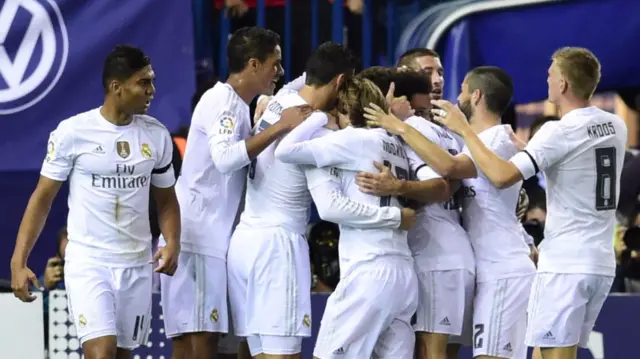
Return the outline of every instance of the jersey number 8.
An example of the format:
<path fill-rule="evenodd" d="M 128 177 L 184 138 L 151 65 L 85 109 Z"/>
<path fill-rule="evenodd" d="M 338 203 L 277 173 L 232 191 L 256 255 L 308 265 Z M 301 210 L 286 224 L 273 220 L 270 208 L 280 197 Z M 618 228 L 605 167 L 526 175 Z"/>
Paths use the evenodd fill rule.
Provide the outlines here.
<path fill-rule="evenodd" d="M 596 190 L 595 207 L 597 211 L 615 210 L 617 202 L 616 197 L 616 184 L 617 180 L 616 163 L 617 156 L 615 147 L 595 148 L 596 172 Z"/>

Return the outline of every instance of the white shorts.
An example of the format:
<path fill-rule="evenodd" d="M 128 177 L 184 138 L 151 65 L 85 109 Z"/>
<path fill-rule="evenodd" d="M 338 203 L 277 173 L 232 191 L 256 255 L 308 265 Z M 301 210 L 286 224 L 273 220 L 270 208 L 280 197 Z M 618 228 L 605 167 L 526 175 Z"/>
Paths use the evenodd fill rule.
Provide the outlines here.
<path fill-rule="evenodd" d="M 163 312 L 165 331 L 167 338 L 173 338 L 188 333 L 209 332 L 228 333 L 227 285 L 226 264 L 222 259 L 201 254 L 186 252 L 181 252 L 178 259 L 178 268 L 174 276 L 161 275 L 161 301 Z"/>
<path fill-rule="evenodd" d="M 515 358 L 525 349 L 524 344 L 527 322 L 527 305 L 531 291 L 534 275 L 522 276 L 477 283 L 476 296 L 474 301 L 473 334 L 474 357 L 481 355 L 510 359 Z"/>
<path fill-rule="evenodd" d="M 313 356 L 322 359 L 357 359 L 373 357 L 379 358 L 412 359 L 415 345 L 415 336 L 410 322 L 416 311 L 418 303 L 418 285 L 412 259 L 399 257 L 380 257 L 367 263 L 359 264 L 345 277 L 341 279 L 336 289 L 329 297 L 322 320 Z"/>
<path fill-rule="evenodd" d="M 419 299 L 416 317 L 416 322 L 413 326 L 415 331 L 420 332 L 446 334 L 463 338 L 463 327 L 469 331 L 471 326 L 475 288 L 475 277 L 473 273 L 465 269 L 456 270 L 417 272 L 419 287 Z M 457 344 L 464 344 L 458 339 Z"/>
<path fill-rule="evenodd" d="M 229 297 L 235 334 L 242 337 L 246 337 L 253 356 L 261 353 L 276 355 L 289 355 L 299 353 L 301 349 L 302 338 L 311 336 L 311 276 L 309 250 L 307 240 L 301 235 L 278 228 L 246 229 L 236 230 L 232 237 L 227 258 L 227 264 L 229 279 Z"/>
<path fill-rule="evenodd" d="M 152 264 L 130 268 L 112 268 L 96 264 L 92 264 L 67 260 L 64 267 L 64 277 L 69 311 L 72 318 L 81 344 L 100 337 L 111 336 L 117 336 L 117 347 L 125 349 L 134 349 L 147 341 L 151 321 L 152 287 Z"/>
<path fill-rule="evenodd" d="M 614 278 L 609 276 L 582 274 L 538 273 L 534 281 L 528 309 L 528 319 L 529 323 L 526 334 L 526 341 L 527 346 L 546 347 L 568 347 L 576 345 L 586 348 L 589 337 L 605 300 L 608 296 Z"/>

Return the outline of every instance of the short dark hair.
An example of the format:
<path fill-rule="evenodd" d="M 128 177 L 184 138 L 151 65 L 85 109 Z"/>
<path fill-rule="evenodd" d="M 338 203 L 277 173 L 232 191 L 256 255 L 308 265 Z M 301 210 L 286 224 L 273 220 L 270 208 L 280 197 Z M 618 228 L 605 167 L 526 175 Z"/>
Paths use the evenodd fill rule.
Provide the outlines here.
<path fill-rule="evenodd" d="M 498 67 L 492 66 L 483 66 L 472 69 L 467 75 L 467 81 L 469 93 L 479 90 L 482 92 L 488 110 L 498 115 L 502 116 L 509 106 L 513 96 L 514 89 L 512 80 L 508 73 Z"/>
<path fill-rule="evenodd" d="M 430 49 L 424 48 L 415 48 L 407 51 L 401 55 L 398 61 L 397 67 L 410 66 L 414 60 L 421 57 L 430 56 L 436 58 L 440 58 L 439 54 L 435 51 Z"/>
<path fill-rule="evenodd" d="M 305 66 L 306 78 L 305 84 L 309 86 L 321 86 L 326 85 L 332 81 L 335 77 L 344 74 L 352 74 L 358 65 L 358 61 L 352 51 L 343 45 L 331 42 L 325 42 L 318 47 L 308 59 Z"/>
<path fill-rule="evenodd" d="M 234 32 L 229 40 L 226 48 L 229 73 L 233 74 L 243 71 L 247 65 L 250 59 L 254 58 L 263 63 L 274 51 L 276 47 L 280 44 L 280 38 L 278 34 L 271 30 L 258 27 L 243 27 Z"/>
<path fill-rule="evenodd" d="M 117 45 L 107 56 L 104 63 L 102 77 L 102 84 L 106 94 L 108 91 L 110 82 L 115 79 L 121 81 L 125 81 L 131 77 L 131 76 L 145 67 L 151 65 L 150 59 L 141 49 L 127 45 Z"/>
<path fill-rule="evenodd" d="M 378 86 L 383 93 L 387 93 L 392 82 L 396 85 L 394 93 L 396 97 L 406 96 L 409 101 L 416 94 L 430 94 L 432 89 L 430 80 L 417 71 L 399 71 L 393 68 L 383 67 L 378 66 L 365 69 L 356 76 L 368 79 Z"/>

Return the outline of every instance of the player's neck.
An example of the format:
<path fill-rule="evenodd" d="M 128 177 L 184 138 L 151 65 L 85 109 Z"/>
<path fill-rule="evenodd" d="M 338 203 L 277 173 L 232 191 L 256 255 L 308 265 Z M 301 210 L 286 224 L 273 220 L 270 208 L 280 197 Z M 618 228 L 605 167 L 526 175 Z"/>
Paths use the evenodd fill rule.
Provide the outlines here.
<path fill-rule="evenodd" d="M 109 122 L 117 126 L 125 126 L 131 123 L 133 119 L 133 116 L 118 110 L 116 106 L 107 98 L 104 103 L 100 110 L 101 115 Z"/>
<path fill-rule="evenodd" d="M 487 129 L 495 126 L 501 124 L 501 120 L 500 116 L 486 112 L 479 112 L 474 114 L 470 120 L 471 127 L 475 133 L 481 133 Z"/>
<path fill-rule="evenodd" d="M 315 88 L 311 86 L 305 85 L 299 92 L 299 96 L 310 106 L 315 110 L 320 110 L 324 109 L 325 105 L 323 101 L 325 97 L 323 92 L 321 88 Z"/>
<path fill-rule="evenodd" d="M 566 99 L 556 104 L 559 118 L 562 118 L 566 114 L 574 110 L 591 106 L 590 102 L 587 100 L 570 99 Z"/>
<path fill-rule="evenodd" d="M 259 91 L 256 91 L 249 81 L 247 81 L 241 73 L 236 74 L 230 74 L 226 82 L 230 86 L 231 86 L 238 96 L 242 98 L 245 103 L 250 104 L 253 100 L 259 93 Z"/>

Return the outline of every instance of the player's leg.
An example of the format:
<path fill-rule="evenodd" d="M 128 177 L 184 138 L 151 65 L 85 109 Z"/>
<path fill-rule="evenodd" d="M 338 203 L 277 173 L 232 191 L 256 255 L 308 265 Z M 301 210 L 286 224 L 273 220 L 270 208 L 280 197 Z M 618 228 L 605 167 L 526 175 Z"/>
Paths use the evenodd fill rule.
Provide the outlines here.
<path fill-rule="evenodd" d="M 254 237 L 253 245 L 259 248 L 260 256 L 256 256 L 248 279 L 247 290 L 249 301 L 247 309 L 247 331 L 258 336 L 261 344 L 255 345 L 253 340 L 247 340 L 253 356 L 263 353 L 263 358 L 300 358 L 303 338 L 311 336 L 311 274 L 307 240 L 300 235 L 278 228 L 271 230 L 262 230 L 262 237 L 257 242 Z"/>
<path fill-rule="evenodd" d="M 465 308 L 465 278 L 466 270 L 451 270 L 449 271 L 430 271 L 418 273 L 419 289 L 420 290 L 416 324 L 414 327 L 416 331 L 420 349 L 419 354 L 419 359 L 446 359 L 449 340 L 449 335 L 460 335 L 463 329 Z"/>
<path fill-rule="evenodd" d="M 575 359 L 577 355 L 577 346 L 586 347 L 589 336 L 613 282 L 613 277 L 593 275 L 575 274 L 537 273 L 532 292 L 532 298 L 529 304 L 529 325 L 527 329 L 526 342 L 529 346 L 540 347 L 540 352 L 543 359 Z"/>
<path fill-rule="evenodd" d="M 126 359 L 130 358 L 132 350 L 143 344 L 147 341 L 152 316 L 151 313 L 152 302 L 153 268 L 151 264 L 132 268 L 116 268 L 112 269 L 114 281 L 114 288 L 116 288 L 115 299 L 116 322 L 117 332 L 117 344 L 118 350 L 117 359 Z"/>
<path fill-rule="evenodd" d="M 527 320 L 527 304 L 533 280 L 533 275 L 482 282 L 477 284 L 477 291 L 474 303 L 474 332 L 473 336 L 474 350 L 474 357 L 478 359 L 500 358 L 509 359 L 522 359 L 517 357 L 524 342 Z"/>
<path fill-rule="evenodd" d="M 73 261 L 67 259 L 65 263 L 65 284 L 69 311 L 71 316 L 86 359 L 114 359 L 117 351 L 115 297 L 110 269 L 102 266 Z"/>
<path fill-rule="evenodd" d="M 458 359 L 458 355 L 459 351 L 462 346 L 472 346 L 473 326 L 473 304 L 476 290 L 475 273 L 468 270 L 463 270 L 463 277 L 464 297 L 464 310 L 462 330 L 461 335 L 451 335 L 449 338 L 449 342 L 447 346 L 447 359 Z"/>

